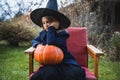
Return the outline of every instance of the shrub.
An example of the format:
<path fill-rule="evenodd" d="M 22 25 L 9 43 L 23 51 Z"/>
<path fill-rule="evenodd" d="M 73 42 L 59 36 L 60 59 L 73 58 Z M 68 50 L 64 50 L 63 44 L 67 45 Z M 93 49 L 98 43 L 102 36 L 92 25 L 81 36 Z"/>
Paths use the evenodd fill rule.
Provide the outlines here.
<path fill-rule="evenodd" d="M 32 40 L 35 36 L 34 31 L 31 27 L 30 29 L 30 25 L 28 28 L 27 24 L 26 24 L 23 22 L 16 19 L 8 21 L 7 21 L 0 23 L 0 36 L 2 40 L 6 40 L 9 44 L 15 46 L 20 46 L 18 45 L 22 42 L 28 42 Z"/>
<path fill-rule="evenodd" d="M 103 42 L 105 33 L 103 33 L 99 34 L 93 31 L 89 31 L 88 33 L 88 37 L 89 43 L 97 47 L 101 47 L 104 43 Z"/>
<path fill-rule="evenodd" d="M 108 54 L 110 58 L 110 59 L 114 59 L 118 61 L 119 59 L 120 61 L 120 32 L 115 32 L 110 39 L 107 44 L 108 44 L 107 48 L 108 46 Z"/>

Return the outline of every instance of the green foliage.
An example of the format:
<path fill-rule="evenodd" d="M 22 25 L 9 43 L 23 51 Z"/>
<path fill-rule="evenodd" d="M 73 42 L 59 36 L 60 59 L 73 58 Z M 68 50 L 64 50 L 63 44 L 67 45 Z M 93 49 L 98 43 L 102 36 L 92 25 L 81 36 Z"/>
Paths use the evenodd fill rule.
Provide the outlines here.
<path fill-rule="evenodd" d="M 108 54 L 109 52 L 108 56 L 109 55 L 111 59 L 120 60 L 120 32 L 115 32 L 110 39 L 107 44 L 108 44 L 107 49 L 108 47 Z"/>
<path fill-rule="evenodd" d="M 18 20 L 19 19 L 14 19 L 12 20 L 0 23 L 0 37 L 3 41 L 4 40 L 8 41 L 9 44 L 14 46 L 18 46 L 20 43 L 25 42 L 31 41 L 35 36 L 35 33 L 33 32 L 35 32 L 32 27 L 29 26 L 23 22 Z"/>
<path fill-rule="evenodd" d="M 112 44 L 110 45 L 120 49 L 120 32 L 115 32 L 112 36 L 109 42 Z"/>

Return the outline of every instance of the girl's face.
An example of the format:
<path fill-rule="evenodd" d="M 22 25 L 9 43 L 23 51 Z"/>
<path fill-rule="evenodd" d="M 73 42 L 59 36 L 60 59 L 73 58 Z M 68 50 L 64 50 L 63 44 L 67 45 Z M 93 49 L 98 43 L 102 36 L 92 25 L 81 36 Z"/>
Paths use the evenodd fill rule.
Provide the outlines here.
<path fill-rule="evenodd" d="M 48 20 L 46 17 L 42 17 L 42 21 L 43 27 L 45 30 L 48 30 L 49 25 L 50 27 L 51 22 L 49 21 Z"/>
<path fill-rule="evenodd" d="M 56 21 L 51 20 L 51 21 L 46 17 L 42 17 L 42 21 L 43 27 L 47 32 L 49 26 L 52 26 L 56 28 L 54 29 L 58 29 L 59 27 L 59 23 L 60 22 Z"/>

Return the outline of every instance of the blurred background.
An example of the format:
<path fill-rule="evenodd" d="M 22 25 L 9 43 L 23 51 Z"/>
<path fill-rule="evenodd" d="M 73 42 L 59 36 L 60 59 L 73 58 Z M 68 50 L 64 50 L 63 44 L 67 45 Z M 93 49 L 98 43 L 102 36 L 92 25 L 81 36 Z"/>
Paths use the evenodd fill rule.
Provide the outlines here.
<path fill-rule="evenodd" d="M 94 45 L 105 53 L 105 56 L 102 62 L 100 68 L 101 66 L 100 80 L 119 80 L 120 77 L 118 75 L 120 70 L 119 65 L 120 67 L 120 0 L 58 0 L 59 11 L 68 16 L 71 21 L 71 27 L 87 27 L 88 31 L 88 43 Z M 30 46 L 31 46 L 31 40 L 36 36 L 37 36 L 41 28 L 31 22 L 30 18 L 30 14 L 34 9 L 42 7 L 45 7 L 48 0 L 0 0 L 0 61 L 0 65 L 4 65 L 0 67 L 0 80 L 25 80 L 25 79 L 19 79 L 19 75 L 16 79 L 13 79 L 10 77 L 7 78 L 8 74 L 10 74 L 11 71 L 8 67 L 8 71 L 7 71 L 2 68 L 8 65 L 4 63 L 6 60 L 10 58 L 7 57 L 13 57 L 13 54 L 19 53 L 23 56 L 23 51 Z M 23 70 L 27 71 L 28 70 L 27 66 L 25 69 L 24 67 L 25 65 L 26 64 L 20 66 L 24 69 Z M 25 76 L 23 78 L 27 75 L 27 72 L 26 72 L 22 72 L 24 73 L 20 73 Z M 18 72 L 15 70 L 13 73 L 17 74 Z M 105 71 L 103 67 L 103 66 L 106 66 Z M 25 61 L 24 63 L 28 63 L 28 60 L 27 62 Z M 26 58 L 26 56 L 25 56 L 22 58 Z M 112 71 L 109 69 L 113 69 Z M 18 67 L 20 67 L 19 64 Z M 23 62 L 19 62 L 22 63 L 23 63 Z"/>

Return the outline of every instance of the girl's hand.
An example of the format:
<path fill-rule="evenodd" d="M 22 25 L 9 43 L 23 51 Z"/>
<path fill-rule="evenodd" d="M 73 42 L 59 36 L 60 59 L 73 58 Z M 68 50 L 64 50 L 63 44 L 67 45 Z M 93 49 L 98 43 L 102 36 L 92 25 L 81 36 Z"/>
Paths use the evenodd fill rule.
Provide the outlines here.
<path fill-rule="evenodd" d="M 57 21 L 53 21 L 55 22 L 52 22 L 50 26 L 56 27 L 54 28 L 57 29 L 59 28 L 59 22 Z"/>
<path fill-rule="evenodd" d="M 35 47 L 41 47 L 42 45 L 43 44 L 39 44 Z"/>

